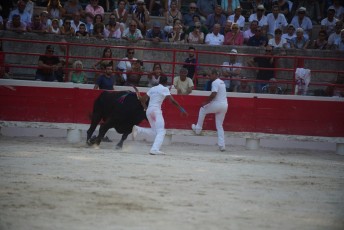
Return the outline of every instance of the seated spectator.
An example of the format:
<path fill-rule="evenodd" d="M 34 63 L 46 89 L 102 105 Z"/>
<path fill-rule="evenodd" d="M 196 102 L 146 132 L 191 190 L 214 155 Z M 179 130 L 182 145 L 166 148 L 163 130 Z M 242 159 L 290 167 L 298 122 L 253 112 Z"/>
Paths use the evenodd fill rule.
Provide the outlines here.
<path fill-rule="evenodd" d="M 29 13 L 31 19 L 31 21 L 34 13 L 34 11 L 35 3 L 33 1 L 29 0 L 24 0 L 26 4 L 25 8 L 24 10 Z"/>
<path fill-rule="evenodd" d="M 65 11 L 65 10 L 62 5 L 60 1 L 61 0 L 49 0 L 47 6 L 48 18 L 52 20 L 53 19 L 61 19 L 66 16 Z"/>
<path fill-rule="evenodd" d="M 311 43 L 313 44 L 310 44 L 310 48 L 315 49 L 326 50 L 328 48 L 327 35 L 326 31 L 324 30 L 320 30 L 318 34 L 318 38 Z"/>
<path fill-rule="evenodd" d="M 90 0 L 88 5 L 85 8 L 85 16 L 88 16 L 92 18 L 92 19 L 98 14 L 100 14 L 103 19 L 104 17 L 104 12 L 105 14 L 104 8 L 100 5 L 97 3 L 100 1 L 96 0 Z"/>
<path fill-rule="evenodd" d="M 158 22 L 154 22 L 152 28 L 153 29 L 149 29 L 146 34 L 146 40 L 150 41 L 154 43 L 156 43 L 165 42 L 166 40 L 165 34 L 161 28 L 160 23 Z"/>
<path fill-rule="evenodd" d="M 286 48 L 290 48 L 292 47 L 291 42 L 292 44 L 291 40 L 296 37 L 295 31 L 295 27 L 291 24 L 289 24 L 287 28 L 287 33 L 285 33 L 282 35 L 282 39 L 286 39 L 287 43 Z"/>
<path fill-rule="evenodd" d="M 237 62 L 237 53 L 238 53 L 236 49 L 232 49 L 230 52 L 229 61 L 227 62 L 228 61 L 223 62 L 221 71 L 223 77 L 228 79 L 229 80 L 224 80 L 224 82 L 226 86 L 226 91 L 228 92 L 232 92 L 235 86 L 240 84 L 241 83 L 235 80 L 236 79 L 240 78 L 242 63 L 241 64 L 238 60 Z M 235 67 L 240 67 L 238 68 Z"/>
<path fill-rule="evenodd" d="M 265 10 L 264 4 L 263 6 L 262 4 L 257 6 L 257 10 L 256 13 L 251 14 L 249 18 L 249 22 L 256 21 L 258 21 L 258 26 L 262 27 L 264 31 L 263 30 L 263 34 L 266 34 L 268 26 L 267 18 L 264 14 Z"/>
<path fill-rule="evenodd" d="M 60 27 L 61 36 L 62 35 L 66 35 L 73 36 L 75 35 L 75 31 L 71 26 L 71 20 L 67 18 L 65 19 L 64 20 L 62 27 Z"/>
<path fill-rule="evenodd" d="M 190 94 L 192 92 L 194 85 L 192 79 L 191 80 L 188 76 L 187 78 L 188 70 L 185 68 L 181 68 L 179 74 L 181 75 L 173 78 L 173 84 L 177 91 L 177 94 L 186 95 Z"/>
<path fill-rule="evenodd" d="M 321 21 L 321 29 L 326 30 L 326 31 L 328 35 L 332 34 L 335 30 L 335 26 L 337 21 L 340 21 L 334 17 L 335 13 L 335 11 L 333 7 L 330 7 L 327 11 L 327 17 L 322 20 Z"/>
<path fill-rule="evenodd" d="M 183 23 L 185 27 L 186 30 L 188 30 L 190 26 L 194 26 L 194 20 L 193 18 L 196 14 L 199 18 L 199 14 L 197 12 L 197 7 L 196 3 L 192 2 L 189 5 L 189 9 L 188 13 L 184 14 L 183 17 Z"/>
<path fill-rule="evenodd" d="M 84 18 L 85 14 L 84 16 L 85 13 L 80 3 L 79 4 L 79 0 L 70 0 L 65 2 L 63 7 L 64 9 L 64 11 L 62 17 L 67 17 L 72 18 L 74 13 L 77 12 L 79 12 Z M 93 20 L 94 15 L 90 18 Z"/>
<path fill-rule="evenodd" d="M 171 30 L 168 32 L 165 31 L 165 30 L 164 28 L 165 35 L 166 36 L 168 37 L 172 32 L 173 31 L 173 27 L 176 26 L 180 27 L 181 29 L 180 33 L 181 32 L 182 33 L 186 32 L 184 31 L 184 27 L 181 20 L 180 19 L 176 19 L 173 21 L 173 25 L 172 30 Z M 185 34 L 186 36 L 186 33 Z"/>
<path fill-rule="evenodd" d="M 177 19 L 182 20 L 182 15 L 180 11 L 178 10 L 177 5 L 177 1 L 173 0 L 171 2 L 170 9 L 164 13 L 165 20 L 165 24 L 164 31 L 167 33 L 171 33 L 173 29 L 174 24 L 174 20 Z"/>
<path fill-rule="evenodd" d="M 104 38 L 108 38 L 119 39 L 122 37 L 122 29 L 123 29 L 120 24 L 121 23 L 118 23 L 114 20 L 110 20 L 108 25 L 106 29 L 104 31 Z"/>
<path fill-rule="evenodd" d="M 297 15 L 294 16 L 291 22 L 291 24 L 293 24 L 295 28 L 302 28 L 303 30 L 304 35 L 307 40 L 311 38 L 312 34 L 312 30 L 313 26 L 311 21 L 309 17 L 305 16 L 306 12 L 306 8 L 302 7 L 300 7 L 297 11 Z"/>
<path fill-rule="evenodd" d="M 59 24 L 59 20 L 57 19 L 53 19 L 50 26 L 49 25 L 48 32 L 51 33 L 59 35 L 61 34 L 61 32 Z"/>
<path fill-rule="evenodd" d="M 225 15 L 222 13 L 222 9 L 220 5 L 217 5 L 216 4 L 214 13 L 208 15 L 207 20 L 206 19 L 205 25 L 210 33 L 211 32 L 213 31 L 213 26 L 216 24 L 220 24 L 220 25 L 222 28 L 226 21 L 227 20 Z"/>
<path fill-rule="evenodd" d="M 188 71 L 187 76 L 191 79 L 193 79 L 194 75 L 196 71 L 197 65 L 197 61 L 195 57 L 195 48 L 191 46 L 187 49 L 189 50 L 188 54 L 188 58 L 185 59 L 184 63 L 183 68 L 186 68 Z"/>
<path fill-rule="evenodd" d="M 303 29 L 302 28 L 298 28 L 296 31 L 296 37 L 291 40 L 291 48 L 300 49 L 307 49 L 309 45 L 310 41 L 304 35 Z"/>
<path fill-rule="evenodd" d="M 235 8 L 236 10 L 239 6 L 240 8 L 240 1 L 238 0 L 229 0 L 231 1 L 225 0 L 221 0 L 221 6 L 223 11 L 227 16 L 232 14 Z"/>
<path fill-rule="evenodd" d="M 126 8 L 126 1 L 124 0 L 119 0 L 118 3 L 118 8 L 116 8 L 113 12 L 114 15 L 116 19 L 116 22 L 120 23 L 123 27 L 123 28 L 127 27 L 125 25 L 127 21 L 128 17 L 128 10 Z"/>
<path fill-rule="evenodd" d="M 225 23 L 223 29 L 222 27 L 220 33 L 224 35 L 224 36 L 229 32 L 231 32 L 231 28 L 233 23 L 231 21 L 227 20 Z"/>
<path fill-rule="evenodd" d="M 175 1 L 176 2 L 176 6 L 179 11 L 181 10 L 181 0 L 168 0 L 166 1 L 165 2 L 164 7 L 165 11 L 169 11 L 171 8 L 172 1 Z"/>
<path fill-rule="evenodd" d="M 203 32 L 204 35 L 206 36 L 208 33 L 209 32 L 206 26 L 204 24 L 203 26 L 199 16 L 198 15 L 194 15 L 193 19 L 194 25 L 189 27 L 187 31 L 185 32 L 188 34 L 194 30 L 194 28 L 196 25 L 197 23 L 197 26 L 200 26 L 200 31 Z"/>
<path fill-rule="evenodd" d="M 86 27 L 85 23 L 80 20 L 81 19 L 81 15 L 79 11 L 76 11 L 73 15 L 73 20 L 71 20 L 71 26 L 74 30 L 75 31 L 79 31 L 80 24 L 81 25 L 85 25 L 85 29 Z"/>
<path fill-rule="evenodd" d="M 234 14 L 233 14 L 228 17 L 228 20 L 232 21 L 234 23 L 238 24 L 240 29 L 240 30 L 244 30 L 243 29 L 245 25 L 245 16 L 244 18 L 241 14 L 242 10 L 240 6 L 235 9 Z"/>
<path fill-rule="evenodd" d="M 147 24 L 149 23 L 150 19 L 149 12 L 146 7 L 144 0 L 137 0 L 135 9 L 133 11 L 132 16 L 132 20 L 133 20 L 137 23 L 137 27 L 142 33 L 144 35 L 146 34 L 147 26 L 148 28 Z"/>
<path fill-rule="evenodd" d="M 8 21 L 13 21 L 13 16 L 15 15 L 19 15 L 20 17 L 20 21 L 26 24 L 27 25 L 31 23 L 31 18 L 30 14 L 26 11 L 25 10 L 26 6 L 26 2 L 22 0 L 19 0 L 17 4 L 17 8 L 11 11 L 8 18 Z"/>
<path fill-rule="evenodd" d="M 343 20 L 344 18 L 344 6 L 343 8 L 341 0 L 333 0 L 333 5 L 329 6 L 332 7 L 335 9 L 335 18 L 337 18 L 339 20 Z"/>
<path fill-rule="evenodd" d="M 103 23 L 98 23 L 94 24 L 92 35 L 91 33 L 90 36 L 91 37 L 98 39 L 104 39 L 105 35 L 104 30 L 105 27 Z"/>
<path fill-rule="evenodd" d="M 198 22 L 193 27 L 193 31 L 186 35 L 186 41 L 187 43 L 196 44 L 203 44 L 204 42 L 204 34 L 201 30 L 201 24 L 202 23 Z"/>
<path fill-rule="evenodd" d="M 305 0 L 300 2 L 298 6 L 298 7 L 302 7 L 306 8 L 306 15 L 311 19 L 312 23 L 312 24 L 316 25 L 319 24 L 320 21 L 322 17 L 322 13 L 321 11 L 320 4 L 324 4 L 323 3 L 319 3 L 319 1 L 315 0 Z"/>
<path fill-rule="evenodd" d="M 89 34 L 86 30 L 86 26 L 85 24 L 81 24 L 79 25 L 79 29 L 80 30 L 76 31 L 75 35 L 79 37 L 89 37 Z"/>
<path fill-rule="evenodd" d="M 156 0 L 154 1 L 149 1 L 149 9 L 148 9 L 150 13 L 150 15 L 155 16 L 157 16 L 162 17 L 163 15 L 164 10 L 165 12 L 164 6 L 164 2 L 161 0 Z"/>
<path fill-rule="evenodd" d="M 242 81 L 240 81 L 240 84 L 236 85 L 234 88 L 233 92 L 244 93 L 254 93 L 254 87 L 253 87 L 248 83 L 246 79 L 247 79 L 246 77 L 242 77 Z"/>
<path fill-rule="evenodd" d="M 275 36 L 273 38 L 269 39 L 268 44 L 270 46 L 274 48 L 274 49 L 277 48 L 287 48 L 288 44 L 287 45 L 287 40 L 283 38 L 282 37 L 282 30 L 278 28 L 275 31 Z"/>
<path fill-rule="evenodd" d="M 160 77 L 163 76 L 161 65 L 160 63 L 154 63 L 153 66 L 152 71 L 148 76 L 148 85 L 146 86 L 151 87 L 158 85 L 159 83 Z"/>
<path fill-rule="evenodd" d="M 124 85 L 127 80 L 127 75 L 126 73 L 131 70 L 132 66 L 132 63 L 138 59 L 134 57 L 135 51 L 136 50 L 132 48 L 128 48 L 127 51 L 126 57 L 119 61 L 118 65 L 117 66 L 116 71 L 119 71 L 120 73 L 117 79 L 119 80 L 117 81 L 119 85 Z"/>
<path fill-rule="evenodd" d="M 281 13 L 278 5 L 274 5 L 272 9 L 272 13 L 269 13 L 267 16 L 268 28 L 267 34 L 268 38 L 272 38 L 274 35 L 274 31 L 278 28 L 279 28 L 283 31 L 284 29 L 288 24 L 286 19 L 284 15 Z M 295 28 L 295 25 L 294 26 Z"/>
<path fill-rule="evenodd" d="M 171 43 L 185 43 L 185 34 L 186 33 L 182 32 L 182 27 L 178 25 L 175 25 L 172 32 L 168 35 L 168 41 Z"/>
<path fill-rule="evenodd" d="M 74 62 L 72 68 L 73 66 L 73 71 L 70 72 L 68 77 L 68 81 L 75 83 L 83 83 L 83 84 L 87 83 L 87 76 L 85 72 L 83 70 L 83 63 L 79 60 L 78 60 Z"/>
<path fill-rule="evenodd" d="M 26 32 L 27 30 L 27 25 L 23 22 L 21 21 L 20 16 L 21 15 L 13 15 L 12 18 L 12 20 L 9 20 L 6 25 L 6 29 L 10 31 L 22 32 Z"/>
<path fill-rule="evenodd" d="M 213 13 L 214 13 L 215 7 L 217 4 L 217 0 L 197 0 L 197 6 L 200 16 L 204 18 L 201 20 L 206 20 L 208 16 L 209 15 Z"/>
<path fill-rule="evenodd" d="M 131 42 L 136 42 L 143 39 L 143 37 L 140 30 L 137 28 L 137 24 L 136 21 L 132 20 L 129 24 L 129 28 L 126 28 L 123 33 L 121 38 Z"/>
<path fill-rule="evenodd" d="M 340 39 L 341 35 L 340 36 L 341 31 L 343 28 L 343 22 L 341 21 L 337 21 L 334 30 L 335 28 L 335 32 L 330 35 L 328 39 L 328 47 L 329 49 L 333 49 L 334 47 L 334 42 L 338 39 Z"/>
<path fill-rule="evenodd" d="M 344 29 L 342 29 L 340 35 L 341 33 L 341 37 L 339 39 L 335 40 L 334 45 L 335 49 L 334 47 L 335 50 L 344 51 Z"/>
<path fill-rule="evenodd" d="M 97 71 L 95 75 L 95 79 L 97 79 L 97 77 L 99 74 L 99 72 L 103 72 L 105 69 L 105 67 L 111 65 L 113 67 L 114 67 L 114 63 L 112 59 L 112 51 L 110 47 L 106 47 L 103 51 L 103 53 L 101 59 L 96 62 L 93 66 L 93 69 Z"/>
<path fill-rule="evenodd" d="M 275 78 L 271 78 L 269 81 L 269 83 L 267 85 L 263 86 L 262 91 L 261 93 L 266 94 L 283 94 L 282 88 L 278 86 L 277 85 L 277 80 Z"/>
<path fill-rule="evenodd" d="M 39 33 L 43 33 L 48 32 L 43 26 L 41 23 L 41 20 L 39 15 L 37 14 L 33 16 L 32 21 L 27 27 L 27 31 L 30 32 Z"/>
<path fill-rule="evenodd" d="M 109 66 L 105 66 L 104 72 L 97 78 L 95 84 L 94 89 L 110 90 L 114 90 L 114 86 L 116 82 L 115 80 L 115 76 L 113 74 L 113 69 L 112 65 L 107 65 Z"/>
<path fill-rule="evenodd" d="M 143 74 L 142 69 L 143 64 L 142 61 L 138 60 L 133 60 L 131 64 L 131 68 L 127 73 L 127 81 L 126 79 L 125 85 L 130 86 L 139 86 L 140 80 Z"/>
<path fill-rule="evenodd" d="M 225 37 L 224 40 L 224 45 L 239 45 L 239 46 L 243 45 L 244 41 L 244 38 L 243 33 L 244 32 L 240 31 L 238 24 L 234 23 L 232 25 L 231 32 L 228 32 Z"/>
<path fill-rule="evenodd" d="M 221 28 L 220 24 L 215 24 L 213 30 L 213 32 L 206 35 L 205 43 L 209 45 L 222 45 L 224 41 L 224 37 L 223 35 L 219 33 Z"/>
<path fill-rule="evenodd" d="M 247 61 L 248 66 L 253 67 L 266 68 L 270 68 L 268 69 L 258 69 L 256 70 L 257 74 L 256 79 L 261 81 L 257 82 L 256 81 L 255 92 L 257 93 L 261 93 L 263 88 L 271 78 L 274 78 L 274 73 L 275 63 L 275 59 L 273 56 L 273 51 L 272 47 L 266 45 L 265 50 L 265 57 L 259 56 L 260 57 L 255 57 Z"/>
<path fill-rule="evenodd" d="M 246 45 L 250 37 L 254 36 L 254 35 L 256 32 L 258 25 L 258 21 L 256 20 L 254 20 L 250 22 L 250 28 L 244 31 L 243 34 L 244 40 L 244 42 Z"/>
<path fill-rule="evenodd" d="M 262 30 L 262 28 L 258 26 L 256 32 L 254 36 L 250 37 L 247 43 L 248 46 L 266 46 L 268 43 L 268 38 L 262 35 L 263 28 Z"/>
<path fill-rule="evenodd" d="M 52 20 L 51 21 L 48 17 L 48 12 L 46 11 L 42 11 L 40 14 L 40 21 L 42 25 L 42 28 L 47 31 L 48 31 L 50 26 L 51 26 Z M 61 23 L 61 25 L 59 21 L 58 26 L 62 25 L 62 21 Z"/>
<path fill-rule="evenodd" d="M 44 81 L 57 81 L 62 82 L 63 80 L 63 74 L 62 65 L 60 61 L 59 57 L 55 56 L 54 54 L 54 50 L 53 46 L 49 45 L 46 48 L 45 54 L 40 56 L 38 62 L 38 67 L 36 73 L 35 79 L 37 80 Z"/>

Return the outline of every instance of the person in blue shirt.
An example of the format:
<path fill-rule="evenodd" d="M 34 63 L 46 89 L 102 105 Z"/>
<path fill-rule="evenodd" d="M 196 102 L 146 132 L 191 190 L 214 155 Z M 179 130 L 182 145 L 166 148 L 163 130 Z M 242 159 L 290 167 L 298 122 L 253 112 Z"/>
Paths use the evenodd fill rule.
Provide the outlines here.
<path fill-rule="evenodd" d="M 95 89 L 112 90 L 114 90 L 114 86 L 116 81 L 115 82 L 115 77 L 113 74 L 113 69 L 112 65 L 109 65 L 105 67 L 104 74 L 100 75 L 96 80 L 96 82 L 94 88 Z"/>

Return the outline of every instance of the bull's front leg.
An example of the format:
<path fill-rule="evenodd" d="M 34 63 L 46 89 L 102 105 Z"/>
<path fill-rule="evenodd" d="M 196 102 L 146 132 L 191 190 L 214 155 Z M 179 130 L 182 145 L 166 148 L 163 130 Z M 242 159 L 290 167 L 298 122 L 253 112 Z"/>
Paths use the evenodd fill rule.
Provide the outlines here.
<path fill-rule="evenodd" d="M 116 145 L 116 149 L 122 149 L 124 141 L 125 141 L 130 133 L 131 132 L 127 133 L 127 132 L 123 134 L 122 133 L 122 137 L 118 144 Z"/>
<path fill-rule="evenodd" d="M 97 126 L 101 120 L 101 118 L 102 118 L 100 113 L 95 113 L 95 111 L 92 115 L 91 124 L 88 130 L 87 131 L 87 138 L 86 142 L 89 146 L 90 145 L 94 144 L 95 139 L 91 139 L 92 135 L 94 132 Z"/>
<path fill-rule="evenodd" d="M 106 121 L 105 123 L 101 125 L 99 129 L 99 133 L 97 137 L 95 138 L 94 143 L 95 144 L 99 146 L 101 142 L 101 141 L 104 137 L 108 130 L 113 127 L 112 123 L 110 121 Z"/>

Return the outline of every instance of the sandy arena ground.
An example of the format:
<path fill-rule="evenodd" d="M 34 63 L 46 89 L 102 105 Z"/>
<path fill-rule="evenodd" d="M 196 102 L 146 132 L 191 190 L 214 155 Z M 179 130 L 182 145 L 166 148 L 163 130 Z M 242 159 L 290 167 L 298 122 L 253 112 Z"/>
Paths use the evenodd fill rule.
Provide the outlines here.
<path fill-rule="evenodd" d="M 344 157 L 328 151 L 288 150 L 263 148 L 257 151 L 248 151 L 242 146 L 227 146 L 227 152 L 218 152 L 215 146 L 177 143 L 163 148 L 167 155 L 161 156 L 147 155 L 151 143 L 141 141 L 137 142 L 127 141 L 123 150 L 119 151 L 114 150 L 115 143 L 103 143 L 98 150 L 90 148 L 83 144 L 67 144 L 65 138 L 9 137 L 1 136 L 0 141 L 0 229 L 26 230 L 55 229 L 63 230 L 108 229 L 184 230 L 245 229 L 278 229 L 317 230 L 344 229 Z"/>

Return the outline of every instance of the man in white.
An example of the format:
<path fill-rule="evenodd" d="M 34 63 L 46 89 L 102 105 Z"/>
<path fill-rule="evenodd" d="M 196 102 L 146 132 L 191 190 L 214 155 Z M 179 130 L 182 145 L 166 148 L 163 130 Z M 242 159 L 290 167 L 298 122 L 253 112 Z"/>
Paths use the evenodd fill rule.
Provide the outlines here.
<path fill-rule="evenodd" d="M 335 33 L 335 26 L 337 21 L 340 21 L 334 17 L 335 13 L 335 11 L 334 7 L 329 7 L 327 11 L 327 17 L 322 20 L 321 21 L 321 29 L 327 30 L 326 31 L 328 35 L 331 35 L 334 31 Z"/>
<path fill-rule="evenodd" d="M 233 23 L 237 23 L 239 25 L 240 29 L 240 30 L 244 30 L 243 29 L 245 25 L 245 17 L 241 15 L 242 10 L 240 6 L 238 7 L 234 10 L 234 14 L 230 15 L 228 18 L 228 20 L 232 21 Z"/>
<path fill-rule="evenodd" d="M 243 33 L 244 39 L 244 43 L 247 44 L 247 42 L 249 39 L 251 37 L 255 35 L 258 25 L 258 21 L 256 20 L 254 20 L 250 22 L 250 28 L 244 31 Z"/>
<path fill-rule="evenodd" d="M 127 71 L 131 70 L 131 62 L 136 60 L 138 59 L 134 58 L 135 50 L 132 48 L 128 48 L 127 50 L 127 54 L 125 58 L 124 58 L 119 62 L 117 66 L 117 70 L 118 70 L 123 73 L 119 75 L 121 76 L 121 78 L 120 82 L 124 84 L 127 80 Z"/>
<path fill-rule="evenodd" d="M 218 137 L 218 144 L 220 151 L 225 151 L 225 140 L 224 136 L 223 123 L 228 107 L 225 83 L 220 79 L 218 78 L 218 74 L 217 70 L 213 69 L 210 74 L 210 78 L 212 81 L 211 89 L 211 93 L 207 99 L 206 104 L 200 108 L 197 124 L 192 124 L 192 129 L 196 134 L 200 134 L 202 130 L 204 120 L 206 115 L 210 113 L 215 113 L 215 120 Z"/>
<path fill-rule="evenodd" d="M 174 86 L 177 90 L 177 94 L 186 95 L 187 95 L 191 93 L 194 86 L 192 79 L 191 80 L 188 76 L 187 78 L 188 72 L 189 71 L 185 68 L 181 68 L 179 74 L 180 72 L 180 76 L 174 77 L 173 84 Z"/>
<path fill-rule="evenodd" d="M 249 20 L 249 22 L 251 22 L 255 20 L 258 21 L 258 25 L 264 29 L 266 34 L 266 30 L 268 26 L 267 18 L 264 14 L 265 9 L 264 5 L 258 5 L 257 8 L 257 12 L 250 15 Z"/>
<path fill-rule="evenodd" d="M 224 80 L 226 86 L 226 90 L 229 91 L 233 91 L 233 90 L 235 86 L 240 84 L 240 81 L 233 81 L 233 79 L 240 77 L 241 69 L 240 67 L 242 67 L 242 63 L 238 62 L 237 59 L 237 53 L 238 53 L 236 49 L 232 49 L 230 52 L 229 62 L 223 62 L 222 67 L 222 76 L 231 80 Z M 235 67 L 239 67 L 240 68 L 235 68 Z"/>
<path fill-rule="evenodd" d="M 222 45 L 224 41 L 224 37 L 220 32 L 221 27 L 220 24 L 215 24 L 213 28 L 213 32 L 206 35 L 205 43 L 209 45 Z"/>
<path fill-rule="evenodd" d="M 295 28 L 302 28 L 304 31 L 304 37 L 307 39 L 311 39 L 312 33 L 312 29 L 313 27 L 311 19 L 309 17 L 305 16 L 306 12 L 306 8 L 304 7 L 300 7 L 297 11 L 297 13 L 293 18 L 291 22 L 291 24 L 293 24 Z"/>
<path fill-rule="evenodd" d="M 269 39 L 274 37 L 274 33 L 277 28 L 280 28 L 283 32 L 284 30 L 284 29 L 288 24 L 288 23 L 284 15 L 285 14 L 280 13 L 280 9 L 278 5 L 274 5 L 272 9 L 272 13 L 269 13 L 267 16 L 268 28 L 267 34 Z"/>
<path fill-rule="evenodd" d="M 77 12 L 74 12 L 73 16 L 73 20 L 71 22 L 71 26 L 74 30 L 75 32 L 79 31 L 79 26 L 82 24 L 86 25 L 85 26 L 87 25 L 80 20 L 81 16 L 80 12 L 79 11 L 75 11 Z"/>
<path fill-rule="evenodd" d="M 328 44 L 330 48 L 334 48 L 334 43 L 338 38 L 339 40 L 341 36 L 340 34 L 343 27 L 343 22 L 341 21 L 337 21 L 335 27 L 335 32 L 330 35 L 328 39 Z"/>
<path fill-rule="evenodd" d="M 139 96 L 140 102 L 145 103 L 149 98 L 149 103 L 148 107 L 146 111 L 147 118 L 150 124 L 151 128 L 143 128 L 138 126 L 134 126 L 132 132 L 133 139 L 135 139 L 138 134 L 147 134 L 155 137 L 154 142 L 150 150 L 150 154 L 152 155 L 165 154 L 159 150 L 163 142 L 164 138 L 166 132 L 164 119 L 162 113 L 161 106 L 166 97 L 183 113 L 187 114 L 184 108 L 180 106 L 178 102 L 174 99 L 169 90 L 166 86 L 167 82 L 167 76 L 162 76 L 159 81 L 159 85 L 152 87 L 145 95 L 141 97 Z"/>

